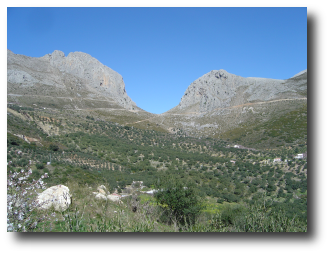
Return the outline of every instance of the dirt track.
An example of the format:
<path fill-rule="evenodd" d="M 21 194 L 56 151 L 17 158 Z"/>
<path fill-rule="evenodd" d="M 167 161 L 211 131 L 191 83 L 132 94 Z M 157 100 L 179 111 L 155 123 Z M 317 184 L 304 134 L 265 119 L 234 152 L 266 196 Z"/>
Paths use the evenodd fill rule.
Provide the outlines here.
<path fill-rule="evenodd" d="M 265 104 L 274 102 L 283 101 L 300 100 L 307 100 L 307 98 L 297 98 L 295 99 L 281 99 L 269 101 L 260 102 L 252 103 L 248 103 L 240 105 L 231 106 L 222 108 L 217 108 L 212 110 L 211 112 L 213 112 L 219 110 L 227 109 L 236 108 L 247 106 L 255 105 L 260 104 Z M 186 113 L 181 113 L 173 114 L 169 113 L 168 115 L 184 115 L 197 114 L 201 114 L 201 112 L 188 112 Z"/>
<path fill-rule="evenodd" d="M 259 102 L 253 103 L 249 103 L 238 105 L 228 107 L 220 108 L 213 109 L 211 112 L 214 112 L 220 110 L 227 109 L 236 108 L 261 104 L 265 104 L 275 102 L 283 101 L 300 100 L 307 100 L 307 98 L 298 98 L 294 99 L 281 99 L 269 101 Z M 194 115 L 201 114 L 201 112 L 187 112 L 185 113 L 177 113 L 173 114 L 169 113 L 164 113 L 164 115 Z M 159 115 L 156 116 L 151 118 L 150 118 L 138 121 L 131 123 L 125 123 L 125 125 L 129 125 L 138 123 L 146 121 L 159 117 Z M 97 109 L 117 110 L 126 110 L 126 109 L 106 108 L 99 108 Z M 61 97 L 60 97 L 58 98 L 63 98 L 70 99 L 72 102 L 72 99 L 79 99 L 81 100 L 82 98 Z M 75 110 L 85 110 L 90 111 L 95 110 L 95 108 L 91 109 L 85 108 L 87 109 L 80 109 L 76 108 Z M 7 94 L 10 96 L 21 96 L 23 95 L 13 94 Z M 101 100 L 88 98 L 88 100 L 92 100 L 105 101 L 110 102 L 106 100 Z M 45 97 L 52 97 L 50 96 L 42 96 Z M 32 95 L 31 95 L 32 97 L 34 96 Z"/>
<path fill-rule="evenodd" d="M 55 98 L 65 99 L 70 99 L 71 101 L 74 100 L 93 100 L 97 101 L 112 102 L 116 102 L 113 100 L 104 100 L 95 98 L 91 98 L 75 97 L 57 97 Z M 50 98 L 54 98 L 53 96 L 36 95 L 28 95 L 12 94 L 7 94 L 7 96 L 15 96 L 19 97 L 21 96 L 28 97 L 26 96 L 31 97 L 41 97 Z"/>

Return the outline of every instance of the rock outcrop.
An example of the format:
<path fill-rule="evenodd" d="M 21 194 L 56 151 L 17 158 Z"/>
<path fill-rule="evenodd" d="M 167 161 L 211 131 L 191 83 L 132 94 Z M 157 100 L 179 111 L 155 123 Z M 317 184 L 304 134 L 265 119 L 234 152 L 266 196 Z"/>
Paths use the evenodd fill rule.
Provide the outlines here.
<path fill-rule="evenodd" d="M 100 200 L 108 200 L 116 202 L 120 202 L 120 200 L 121 196 L 117 194 L 114 193 L 112 194 L 108 191 L 104 185 L 101 185 L 97 188 L 98 192 L 93 192 L 94 196 L 95 194 L 95 199 Z"/>
<path fill-rule="evenodd" d="M 96 119 L 110 121 L 125 125 L 131 125 L 135 127 L 145 129 L 149 128 L 171 133 L 180 132 L 185 135 L 197 137 L 211 137 L 225 139 L 237 139 L 248 144 L 264 134 L 265 128 L 269 129 L 270 123 L 298 113 L 307 114 L 307 70 L 302 71 L 290 78 L 281 80 L 263 78 L 243 77 L 229 73 L 224 70 L 214 70 L 204 75 L 190 84 L 186 90 L 179 104 L 175 107 L 161 115 L 156 115 L 147 112 L 136 106 L 126 93 L 123 78 L 117 73 L 86 53 L 78 52 L 70 53 L 66 57 L 62 51 L 56 51 L 39 58 L 34 58 L 16 54 L 7 50 L 7 101 L 13 104 L 37 108 L 48 111 L 48 108 L 71 116 L 75 114 L 86 117 L 92 116 Z M 60 130 L 56 128 L 50 129 L 40 123 L 39 125 L 48 135 L 59 134 Z M 98 193 L 97 198 L 106 200 L 109 194 Z M 301 133 L 300 139 L 304 139 L 304 129 Z M 292 126 L 300 130 L 293 120 Z"/>
<path fill-rule="evenodd" d="M 56 185 L 58 186 L 53 186 L 47 189 L 38 195 L 36 202 L 37 202 L 37 208 L 40 209 L 48 209 L 52 207 L 53 206 L 56 211 L 64 211 L 70 206 L 71 202 L 71 197 L 70 193 L 69 188 L 63 185 Z"/>
<path fill-rule="evenodd" d="M 111 195 L 107 195 L 107 199 L 112 201 L 115 202 L 119 202 L 121 197 L 120 195 L 116 194 L 109 194 Z"/>
<path fill-rule="evenodd" d="M 298 77 L 302 75 L 305 75 L 306 77 L 305 78 L 307 79 L 307 70 L 308 69 L 304 70 L 291 77 L 291 79 L 294 78 Z"/>
<path fill-rule="evenodd" d="M 52 53 L 39 58 L 28 57 L 23 55 L 15 54 L 7 49 L 7 71 L 8 93 L 16 93 L 24 91 L 24 95 L 31 94 L 35 96 L 39 93 L 33 94 L 33 87 L 38 93 L 41 85 L 43 93 L 41 96 L 63 96 L 75 98 L 88 98 L 95 99 L 102 97 L 112 100 L 120 106 L 130 110 L 137 106 L 126 93 L 125 86 L 122 76 L 110 68 L 104 65 L 88 54 L 80 52 L 69 53 L 66 57 L 63 52 L 56 50 Z"/>
<path fill-rule="evenodd" d="M 265 131 L 274 128 L 271 123 L 281 123 L 280 120 L 290 118 L 287 116 L 297 116 L 297 114 L 307 115 L 307 69 L 286 80 L 281 80 L 262 78 L 256 78 L 250 77 L 246 78 L 231 74 L 222 69 L 217 71 L 212 71 L 204 75 L 190 84 L 177 106 L 162 114 L 160 118 L 163 125 L 167 126 L 169 130 L 179 129 L 183 131 L 186 135 L 196 137 L 211 137 L 225 139 L 234 139 L 245 145 L 256 146 L 254 142 L 258 140 L 259 148 L 269 146 L 278 142 L 274 137 L 270 137 Z M 292 120 L 290 124 L 291 130 L 299 130 L 299 134 L 294 142 L 300 143 L 304 141 L 307 132 Z M 285 136 L 292 137 L 288 132 Z"/>
<path fill-rule="evenodd" d="M 262 78 L 256 78 L 250 77 L 246 78 L 229 73 L 222 69 L 217 71 L 212 71 L 204 75 L 189 85 L 178 106 L 168 111 L 168 113 L 181 112 L 195 112 L 199 113 L 208 112 L 220 108 L 226 108 L 249 103 L 270 101 L 273 100 L 289 98 L 302 98 L 307 90 L 307 70 L 303 71 L 287 80 L 281 80 Z"/>

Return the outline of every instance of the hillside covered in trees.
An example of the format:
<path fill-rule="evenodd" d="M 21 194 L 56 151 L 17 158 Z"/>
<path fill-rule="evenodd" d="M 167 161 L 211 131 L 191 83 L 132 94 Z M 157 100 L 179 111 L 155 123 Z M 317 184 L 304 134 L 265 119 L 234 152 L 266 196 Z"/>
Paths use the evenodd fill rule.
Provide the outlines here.
<path fill-rule="evenodd" d="M 60 220 L 48 231 L 103 231 L 92 226 L 101 226 L 90 222 L 94 217 L 100 220 L 105 218 L 113 220 L 113 216 L 96 213 L 103 206 L 119 208 L 133 219 L 139 213 L 141 225 L 150 227 L 134 230 L 143 231 L 302 231 L 307 231 L 307 158 L 296 158 L 297 154 L 307 153 L 307 144 L 302 144 L 259 150 L 237 146 L 225 140 L 202 137 L 189 137 L 182 129 L 173 134 L 123 125 L 89 116 L 69 115 L 72 113 L 12 105 L 8 105 L 7 124 L 7 173 L 28 169 L 32 169 L 31 181 L 47 173 L 47 186 L 62 184 L 70 186 L 73 193 L 73 204 L 68 213 L 77 216 L 77 212 L 72 208 L 82 206 L 78 198 L 83 194 L 90 194 L 88 187 L 94 188 L 98 185 L 106 185 L 110 192 L 116 192 L 126 197 L 122 199 L 123 204 L 116 204 L 98 202 L 95 215 L 85 219 L 84 228 L 71 229 Z M 190 200 L 196 199 L 196 208 L 190 212 L 171 209 L 171 202 L 159 196 L 161 190 L 175 190 L 166 180 L 175 180 L 182 191 L 187 187 L 194 192 L 181 193 L 182 197 L 188 196 Z M 131 188 L 133 181 L 143 181 L 143 186 L 139 189 Z M 158 227 L 148 225 L 145 220 L 146 214 L 152 222 L 157 222 Z M 194 219 L 173 218 L 174 212 Z M 117 229 L 103 224 L 104 231 L 121 231 Z M 159 190 L 158 195 L 152 196 L 145 194 L 150 190 Z M 122 231 L 133 231 L 128 221 Z M 130 209 L 134 202 L 139 211 L 135 212 Z M 175 194 L 179 197 L 180 189 L 176 189 Z M 43 231 L 37 227 L 30 231 Z M 261 218 L 270 220 L 262 223 Z"/>

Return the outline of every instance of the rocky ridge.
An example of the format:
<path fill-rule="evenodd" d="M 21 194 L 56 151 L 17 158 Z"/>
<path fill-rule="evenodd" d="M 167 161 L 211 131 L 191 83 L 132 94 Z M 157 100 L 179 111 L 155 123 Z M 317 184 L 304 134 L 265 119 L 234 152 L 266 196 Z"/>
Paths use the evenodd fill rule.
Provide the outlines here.
<path fill-rule="evenodd" d="M 248 146 L 257 146 L 265 148 L 289 143 L 304 143 L 307 139 L 307 120 L 305 121 L 307 114 L 307 69 L 286 80 L 281 80 L 250 77 L 246 78 L 231 74 L 222 69 L 217 71 L 212 71 L 204 75 L 190 84 L 178 105 L 153 120 L 166 126 L 170 132 L 174 133 L 182 129 L 187 135 L 195 137 L 209 137 L 232 140 Z"/>
<path fill-rule="evenodd" d="M 178 106 L 171 109 L 166 113 L 207 113 L 220 108 L 220 109 L 251 103 L 264 102 L 290 98 L 291 99 L 297 99 L 305 97 L 307 89 L 307 70 L 303 71 L 289 79 L 283 80 L 250 77 L 246 78 L 229 73 L 222 69 L 216 71 L 214 70 L 204 75 L 190 84 L 182 98 Z"/>
<path fill-rule="evenodd" d="M 63 52 L 56 50 L 52 53 L 39 58 L 28 57 L 23 55 L 15 54 L 7 49 L 7 68 L 8 94 L 14 94 L 24 92 L 25 95 L 58 96 L 74 98 L 101 99 L 105 99 L 126 109 L 131 110 L 138 107 L 136 105 L 126 93 L 125 86 L 122 76 L 110 68 L 104 65 L 88 54 L 80 52 L 73 52 L 65 56 Z M 37 93 L 40 88 L 42 92 Z"/>
<path fill-rule="evenodd" d="M 304 140 L 307 135 L 307 123 L 304 119 L 307 115 L 307 70 L 302 71 L 290 78 L 285 80 L 249 77 L 243 77 L 229 73 L 223 69 L 211 71 L 190 84 L 178 105 L 165 113 L 157 115 L 142 110 L 130 99 L 126 92 L 122 76 L 86 53 L 78 52 L 71 53 L 66 56 L 60 51 L 55 51 L 40 58 L 34 58 L 16 54 L 8 50 L 7 71 L 7 99 L 9 103 L 50 110 L 49 114 L 57 113 L 59 118 L 64 119 L 68 117 L 86 118 L 92 116 L 96 119 L 114 122 L 122 125 L 173 133 L 179 132 L 193 137 L 211 137 L 225 139 L 233 139 L 252 145 L 256 139 L 264 139 L 260 143 L 268 147 L 269 133 L 273 135 L 272 140 L 276 140 L 277 132 L 288 130 L 284 138 L 288 139 L 298 134 L 297 139 Z M 274 123 L 278 123 L 278 130 L 273 130 Z M 41 129 L 45 128 L 39 123 Z M 54 126 L 52 130 L 58 130 Z"/>

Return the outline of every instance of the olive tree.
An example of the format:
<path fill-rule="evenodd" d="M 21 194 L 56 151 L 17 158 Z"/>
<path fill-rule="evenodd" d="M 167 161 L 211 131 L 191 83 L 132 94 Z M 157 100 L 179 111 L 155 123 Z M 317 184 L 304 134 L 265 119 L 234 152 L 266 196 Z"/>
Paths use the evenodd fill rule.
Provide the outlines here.
<path fill-rule="evenodd" d="M 163 216 L 163 220 L 169 223 L 174 222 L 180 225 L 188 224 L 189 225 L 193 225 L 200 214 L 203 208 L 201 197 L 197 196 L 198 192 L 196 186 L 193 182 L 186 182 L 177 178 L 177 176 L 169 176 L 166 178 L 164 178 L 162 182 L 157 184 L 158 190 L 159 191 L 155 193 L 155 197 L 158 204 L 162 207 L 164 211 Z"/>

